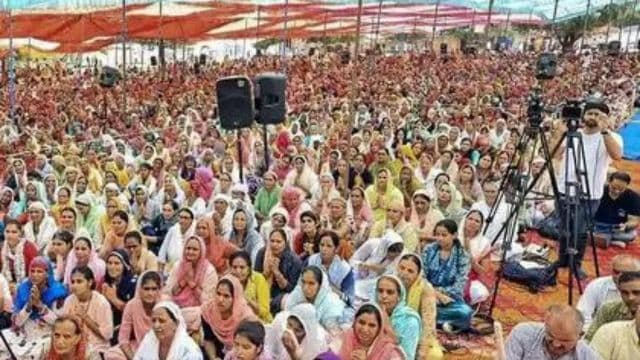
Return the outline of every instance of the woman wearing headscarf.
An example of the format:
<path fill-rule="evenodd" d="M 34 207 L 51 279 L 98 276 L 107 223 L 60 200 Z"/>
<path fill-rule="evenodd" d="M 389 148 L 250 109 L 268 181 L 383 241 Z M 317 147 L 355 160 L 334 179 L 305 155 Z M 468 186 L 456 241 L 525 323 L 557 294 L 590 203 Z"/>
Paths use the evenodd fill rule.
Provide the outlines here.
<path fill-rule="evenodd" d="M 277 174 L 271 171 L 267 171 L 263 176 L 263 185 L 256 195 L 254 203 L 255 215 L 258 221 L 262 222 L 266 221 L 269 217 L 271 210 L 278 204 L 282 189 L 277 183 Z"/>
<path fill-rule="evenodd" d="M 319 240 L 319 253 L 310 256 L 307 261 L 308 266 L 316 266 L 322 269 L 327 274 L 331 287 L 335 293 L 339 295 L 341 300 L 348 305 L 353 305 L 355 298 L 355 278 L 354 271 L 350 264 L 339 255 L 340 245 L 340 238 L 335 232 L 327 230 L 320 233 Z"/>
<path fill-rule="evenodd" d="M 329 173 L 325 173 L 320 176 L 320 180 L 319 187 L 313 190 L 311 200 L 312 207 L 314 208 L 314 211 L 322 217 L 326 217 L 329 211 L 328 206 L 331 199 L 335 198 L 340 197 L 340 193 L 336 190 L 335 183 L 333 176 Z"/>
<path fill-rule="evenodd" d="M 106 269 L 106 265 L 104 261 L 100 259 L 92 244 L 86 232 L 80 232 L 74 240 L 73 250 L 68 254 L 64 272 L 63 283 L 67 286 L 71 286 L 71 272 L 77 267 L 89 267 L 92 271 L 97 284 L 101 283 L 104 277 Z"/>
<path fill-rule="evenodd" d="M 28 210 L 29 222 L 23 226 L 24 238 L 37 245 L 39 251 L 43 251 L 51 240 L 57 228 L 55 221 L 52 217 L 48 216 L 47 211 L 43 203 L 39 201 L 30 203 Z"/>
<path fill-rule="evenodd" d="M 218 274 L 225 274 L 229 267 L 229 257 L 239 249 L 233 244 L 225 240 L 216 233 L 213 221 L 209 218 L 200 218 L 196 224 L 196 235 L 204 241 L 206 246 L 206 258 L 215 268 Z"/>
<path fill-rule="evenodd" d="M 424 187 L 417 179 L 414 174 L 413 168 L 409 166 L 402 166 L 399 172 L 399 176 L 396 181 L 395 186 L 401 191 L 403 195 L 406 208 L 410 208 L 411 204 L 411 200 L 414 193 Z"/>
<path fill-rule="evenodd" d="M 2 266 L 2 274 L 9 283 L 13 294 L 17 285 L 28 276 L 28 267 L 31 262 L 38 254 L 38 249 L 36 245 L 22 236 L 22 226 L 15 220 L 10 219 L 4 223 L 4 240 L 1 252 Z"/>
<path fill-rule="evenodd" d="M 232 224 L 233 220 L 234 210 L 233 202 L 230 196 L 222 194 L 216 194 L 214 197 L 212 211 L 208 214 L 206 216 L 211 218 L 214 222 L 216 229 L 220 234 L 226 235 L 233 230 Z"/>
<path fill-rule="evenodd" d="M 27 167 L 25 163 L 22 159 L 18 158 L 11 159 L 11 170 L 4 182 L 8 188 L 9 188 L 13 191 L 14 195 L 18 193 L 27 183 Z"/>
<path fill-rule="evenodd" d="M 15 219 L 22 213 L 21 204 L 15 200 L 15 195 L 14 191 L 10 188 L 5 186 L 2 190 L 0 194 L 0 219 L 9 218 Z"/>
<path fill-rule="evenodd" d="M 264 246 L 264 242 L 261 236 L 256 230 L 253 215 L 245 209 L 240 208 L 233 211 L 232 229 L 227 237 L 229 242 L 238 248 L 246 251 L 252 256 L 252 260 L 255 261 L 258 253 Z"/>
<path fill-rule="evenodd" d="M 185 194 L 184 206 L 187 207 L 193 211 L 195 217 L 198 218 L 205 215 L 207 206 L 205 200 L 200 197 L 194 187 L 194 181 L 189 182 L 182 182 L 182 188 Z"/>
<path fill-rule="evenodd" d="M 233 348 L 234 333 L 240 322 L 244 320 L 257 320 L 256 316 L 251 308 L 245 300 L 243 288 L 238 279 L 231 275 L 222 277 L 215 288 L 215 298 L 210 300 L 202 306 L 202 324 L 204 332 L 204 346 L 205 352 L 210 359 L 221 358 Z"/>
<path fill-rule="evenodd" d="M 428 242 L 428 239 L 432 237 L 433 232 L 433 228 L 437 222 L 443 219 L 442 213 L 431 205 L 431 199 L 426 190 L 420 189 L 414 193 L 412 200 L 411 211 L 409 219 L 416 229 L 420 249 L 422 248 L 422 244 Z"/>
<path fill-rule="evenodd" d="M 100 287 L 100 292 L 107 300 L 111 306 L 113 317 L 113 322 L 115 327 L 119 326 L 121 322 L 123 309 L 128 301 L 134 296 L 136 285 L 136 279 L 133 273 L 128 254 L 122 248 L 111 252 L 106 259 L 106 271 L 103 282 Z"/>
<path fill-rule="evenodd" d="M 439 346 L 436 334 L 436 301 L 435 291 L 430 283 L 422 277 L 423 266 L 422 261 L 417 254 L 409 253 L 403 255 L 397 265 L 396 269 L 396 273 L 407 291 L 406 304 L 418 313 L 422 320 L 422 336 L 419 343 L 417 359 L 424 359 L 435 360 L 443 358 L 443 349 Z"/>
<path fill-rule="evenodd" d="M 386 231 L 391 230 L 398 234 L 403 238 L 405 251 L 414 252 L 418 245 L 418 240 L 416 228 L 412 223 L 405 220 L 405 207 L 404 200 L 400 199 L 393 199 L 391 202 L 386 204 L 387 212 L 386 218 L 375 223 L 372 228 L 370 236 L 376 238 L 382 237 Z"/>
<path fill-rule="evenodd" d="M 375 221 L 386 220 L 387 204 L 388 204 L 395 200 L 404 201 L 402 192 L 393 185 L 393 179 L 390 171 L 385 168 L 380 168 L 376 174 L 376 179 L 373 185 L 368 187 L 365 192 L 366 198 L 373 211 Z"/>
<path fill-rule="evenodd" d="M 154 306 L 152 314 L 152 319 L 154 319 L 153 331 L 149 331 L 144 337 L 132 360 L 154 360 L 169 359 L 192 360 L 203 360 L 202 352 L 199 347 L 189 335 L 187 331 L 186 324 L 178 306 L 170 301 L 161 301 Z"/>
<path fill-rule="evenodd" d="M 66 186 L 60 186 L 56 191 L 56 196 L 55 194 L 56 202 L 51 207 L 50 211 L 53 218 L 59 223 L 60 214 L 63 208 L 69 207 L 73 207 L 73 203 L 71 198 L 72 192 L 70 188 Z"/>
<path fill-rule="evenodd" d="M 20 190 L 20 208 L 27 210 L 32 202 L 39 202 L 43 203 L 47 208 L 46 193 L 45 188 L 42 182 L 36 181 L 28 181 L 23 189 Z"/>
<path fill-rule="evenodd" d="M 152 197 L 153 201 L 157 204 L 163 204 L 169 201 L 174 201 L 180 206 L 184 205 L 185 197 L 184 192 L 181 187 L 180 182 L 173 176 L 168 174 L 164 177 L 164 181 L 161 188 L 157 192 L 157 194 Z"/>
<path fill-rule="evenodd" d="M 420 340 L 422 331 L 422 320 L 416 311 L 410 307 L 406 305 L 406 290 L 400 279 L 393 275 L 384 275 L 376 281 L 375 301 L 389 317 L 391 325 L 398 340 L 399 345 L 404 351 L 408 359 L 415 359 L 417 350 L 418 341 Z"/>
<path fill-rule="evenodd" d="M 271 313 L 274 314 L 280 311 L 284 295 L 290 293 L 295 287 L 302 269 L 302 264 L 298 258 L 291 249 L 286 239 L 286 233 L 282 230 L 273 230 L 269 237 L 269 242 L 258 253 L 255 262 L 255 270 L 264 274 L 264 275 L 271 287 L 271 301 L 270 305 Z"/>
<path fill-rule="evenodd" d="M 295 231 L 300 229 L 300 217 L 302 213 L 312 210 L 311 206 L 305 199 L 302 192 L 299 188 L 292 186 L 284 188 L 281 194 L 281 201 L 277 206 L 285 209 L 288 213 L 289 222 L 288 225 Z"/>
<path fill-rule="evenodd" d="M 46 198 L 45 205 L 50 208 L 55 203 L 56 199 L 55 195 L 58 187 L 58 181 L 55 174 L 49 174 L 44 177 L 45 194 Z"/>
<path fill-rule="evenodd" d="M 214 176 L 213 172 L 210 168 L 204 167 L 200 167 L 196 169 L 194 179 L 190 182 L 192 190 L 197 194 L 197 196 L 205 202 L 205 207 L 212 195 L 214 190 Z"/>
<path fill-rule="evenodd" d="M 469 255 L 457 238 L 457 224 L 452 219 L 444 219 L 437 223 L 434 229 L 434 236 L 438 241 L 427 246 L 423 252 L 424 276 L 435 288 L 437 301 L 437 323 L 448 331 L 469 329 L 473 310 L 464 302 L 463 297 L 464 288 L 468 280 L 469 271 L 471 267 Z"/>
<path fill-rule="evenodd" d="M 305 156 L 296 156 L 293 161 L 294 163 L 294 170 L 288 173 L 284 181 L 283 186 L 285 188 L 293 186 L 303 191 L 306 198 L 312 195 L 315 190 L 319 188 L 319 181 L 318 177 L 311 167 L 307 163 Z"/>
<path fill-rule="evenodd" d="M 471 259 L 471 269 L 469 273 L 469 280 L 465 287 L 464 294 L 464 298 L 469 304 L 474 305 L 486 300 L 489 296 L 489 292 L 486 286 L 482 283 L 481 278 L 488 271 L 487 267 L 492 249 L 491 246 L 491 240 L 486 238 L 482 232 L 484 228 L 484 216 L 480 210 L 471 210 L 466 215 L 460 226 L 461 229 L 459 238 L 463 246 L 469 254 Z"/>
<path fill-rule="evenodd" d="M 393 330 L 390 324 L 387 316 L 379 306 L 373 303 L 365 303 L 357 310 L 352 327 L 348 329 L 340 339 L 339 343 L 334 346 L 341 359 L 387 360 L 402 360 L 407 359 L 401 347 L 399 347 Z"/>
<path fill-rule="evenodd" d="M 182 253 L 185 242 L 185 239 L 187 239 L 195 234 L 195 224 L 193 212 L 187 208 L 183 208 L 178 213 L 178 222 L 169 229 L 159 251 L 158 260 L 161 265 L 162 271 L 166 274 L 170 273 L 174 266 L 182 257 Z"/>
<path fill-rule="evenodd" d="M 117 345 L 109 349 L 105 354 L 105 360 L 124 360 L 132 358 L 145 335 L 152 329 L 152 309 L 162 298 L 161 287 L 162 289 L 162 279 L 159 273 L 152 271 L 146 271 L 139 279 L 136 286 L 136 290 L 134 298 L 127 302 L 124 307 L 118 338 Z"/>
<path fill-rule="evenodd" d="M 87 193 L 75 196 L 74 202 L 78 211 L 78 216 L 76 222 L 76 227 L 86 229 L 92 237 L 92 238 L 96 236 L 100 222 L 100 219 L 104 212 L 104 209 L 96 204 L 93 195 Z"/>
<path fill-rule="evenodd" d="M 284 310 L 290 310 L 297 305 L 307 303 L 313 304 L 316 311 L 317 318 L 321 325 L 330 332 L 337 334 L 341 324 L 350 321 L 350 317 L 349 310 L 346 305 L 337 294 L 332 291 L 331 284 L 325 272 L 318 266 L 312 265 L 303 270 L 299 279 L 298 284 L 291 293 L 290 295 L 286 296 Z"/>
<path fill-rule="evenodd" d="M 462 208 L 468 209 L 475 203 L 483 197 L 482 188 L 475 174 L 475 169 L 473 165 L 469 164 L 463 164 L 460 168 L 454 184 L 462 196 Z"/>
<path fill-rule="evenodd" d="M 363 242 L 367 240 L 370 229 L 374 222 L 373 219 L 373 212 L 370 207 L 366 198 L 365 191 L 363 188 L 356 186 L 351 190 L 347 204 L 347 214 L 351 226 L 352 240 L 357 249 Z"/>
<path fill-rule="evenodd" d="M 66 288 L 60 282 L 56 281 L 53 273 L 53 269 L 45 257 L 36 257 L 31 262 L 29 268 L 29 277 L 22 282 L 18 287 L 16 291 L 13 307 L 13 324 L 15 328 L 22 330 L 30 337 L 35 339 L 48 332 L 50 323 L 51 325 L 56 317 L 56 312 L 61 306 L 68 293 Z"/>
<path fill-rule="evenodd" d="M 99 224 L 95 235 L 93 239 L 97 245 L 101 245 L 104 242 L 107 235 L 111 231 L 112 221 L 116 212 L 121 211 L 126 211 L 127 207 L 118 197 L 113 197 L 106 201 L 105 211 L 100 217 Z"/>
<path fill-rule="evenodd" d="M 165 291 L 169 293 L 172 297 L 172 301 L 182 308 L 198 307 L 207 302 L 214 294 L 214 287 L 217 282 L 218 278 L 217 272 L 211 263 L 207 260 L 206 253 L 206 246 L 204 242 L 200 237 L 194 235 L 187 238 L 185 242 L 181 260 L 173 267 L 165 286 Z"/>
<path fill-rule="evenodd" d="M 272 230 L 279 229 L 283 229 L 287 234 L 287 238 L 290 243 L 292 243 L 294 238 L 294 230 L 288 226 L 289 221 L 288 214 L 287 210 L 281 207 L 275 206 L 271 211 L 267 219 L 268 221 L 263 222 L 260 228 L 260 234 L 263 239 L 267 239 Z"/>
<path fill-rule="evenodd" d="M 83 330 L 82 323 L 82 319 L 76 316 L 69 315 L 65 315 L 55 319 L 51 332 L 49 335 L 52 340 L 48 350 L 45 352 L 43 360 L 76 359 L 88 359 L 86 351 L 87 343 L 86 335 Z"/>
<path fill-rule="evenodd" d="M 150 195 L 147 189 L 144 185 L 138 185 L 134 190 L 134 197 L 131 208 L 131 212 L 134 216 L 134 220 L 143 227 L 148 225 L 160 212 L 158 208 L 158 204 L 150 199 Z"/>
<path fill-rule="evenodd" d="M 455 223 L 460 222 L 466 213 L 466 210 L 462 206 L 462 197 L 460 193 L 452 182 L 445 182 L 440 184 L 438 188 L 436 202 L 435 200 L 434 208 L 440 211 L 445 219 L 452 219 Z"/>
<path fill-rule="evenodd" d="M 329 345 L 329 336 L 323 326 L 319 323 L 315 307 L 309 303 L 303 303 L 292 307 L 288 310 L 280 312 L 276 317 L 273 323 L 267 330 L 265 341 L 265 348 L 275 359 L 284 360 L 314 360 L 319 354 L 328 349 Z"/>
<path fill-rule="evenodd" d="M 151 222 L 148 227 L 143 227 L 142 231 L 145 236 L 146 243 L 150 251 L 157 255 L 168 232 L 178 221 L 178 216 L 179 204 L 172 200 L 168 200 L 161 204 L 161 214 L 157 215 Z"/>

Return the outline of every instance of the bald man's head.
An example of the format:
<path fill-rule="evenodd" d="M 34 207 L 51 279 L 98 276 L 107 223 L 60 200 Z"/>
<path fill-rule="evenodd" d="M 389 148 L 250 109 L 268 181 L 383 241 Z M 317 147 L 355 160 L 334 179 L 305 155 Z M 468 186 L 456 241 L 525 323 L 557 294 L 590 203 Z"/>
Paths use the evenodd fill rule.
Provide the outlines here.
<path fill-rule="evenodd" d="M 545 317 L 545 341 L 548 352 L 555 356 L 561 356 L 570 352 L 575 348 L 580 338 L 584 320 L 580 312 L 568 305 L 552 305 L 547 310 Z"/>
<path fill-rule="evenodd" d="M 636 257 L 626 254 L 622 254 L 614 257 L 612 261 L 612 275 L 615 282 L 617 285 L 620 274 L 626 272 L 635 272 L 640 271 L 640 259 Z"/>

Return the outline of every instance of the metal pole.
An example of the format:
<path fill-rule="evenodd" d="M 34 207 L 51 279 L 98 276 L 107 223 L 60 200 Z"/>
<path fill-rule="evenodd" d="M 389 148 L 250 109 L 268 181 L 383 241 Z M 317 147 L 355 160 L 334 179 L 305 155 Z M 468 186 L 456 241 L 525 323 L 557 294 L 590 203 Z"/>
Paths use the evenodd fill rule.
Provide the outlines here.
<path fill-rule="evenodd" d="M 261 14 L 261 8 L 259 4 L 257 7 L 257 18 L 256 31 L 255 42 L 257 43 L 258 41 L 260 28 Z"/>
<path fill-rule="evenodd" d="M 583 25 L 583 29 L 580 44 L 580 50 L 581 50 L 584 44 L 584 40 L 586 35 L 588 20 L 590 12 L 591 4 L 591 0 L 587 0 L 587 6 L 584 21 Z"/>
<path fill-rule="evenodd" d="M 282 73 L 286 75 L 287 71 L 286 50 L 287 45 L 288 27 L 288 7 L 289 1 L 285 0 L 284 15 L 284 22 L 283 27 L 281 55 L 282 69 Z"/>
<path fill-rule="evenodd" d="M 487 34 L 488 33 L 491 26 L 491 21 L 493 8 L 494 4 L 494 0 L 490 0 L 489 5 L 488 14 L 487 23 L 485 27 L 485 34 Z"/>
<path fill-rule="evenodd" d="M 627 6 L 627 16 L 621 16 L 619 20 L 619 26 L 618 24 L 619 29 L 619 33 L 618 40 L 619 41 L 622 43 L 622 37 L 624 22 L 625 19 L 629 19 L 627 18 L 632 15 L 632 11 L 628 8 L 630 3 Z M 634 11 L 638 0 L 635 0 L 634 5 Z M 627 37 L 627 41 L 628 39 L 630 37 Z"/>
<path fill-rule="evenodd" d="M 9 52 L 8 75 L 9 108 L 9 115 L 11 120 L 16 127 L 20 130 L 20 124 L 18 124 L 15 116 L 16 104 L 16 83 L 15 60 L 14 50 L 13 43 L 13 22 L 12 11 L 10 1 L 8 5 L 9 35 Z"/>
<path fill-rule="evenodd" d="M 436 29 L 436 25 L 439 9 L 440 4 L 440 0 L 437 0 L 436 4 L 434 17 L 433 22 L 432 30 L 431 45 L 433 49 L 433 44 L 435 40 Z"/>
<path fill-rule="evenodd" d="M 378 42 L 378 38 L 380 30 L 381 20 L 381 13 L 383 4 L 383 0 L 380 0 L 379 2 L 377 18 L 377 23 L 375 33 L 375 44 L 376 46 Z"/>
<path fill-rule="evenodd" d="M 504 36 L 507 32 L 510 24 L 510 20 L 511 12 L 509 9 L 507 16 L 507 18 L 505 26 L 503 29 L 503 34 Z"/>
<path fill-rule="evenodd" d="M 245 35 L 243 39 L 243 53 L 242 57 L 244 58 L 246 55 L 246 46 L 247 36 L 248 22 L 248 18 L 245 18 Z"/>
<path fill-rule="evenodd" d="M 160 38 L 158 45 L 158 61 L 160 62 L 160 66 L 162 78 L 164 81 L 166 68 L 164 39 L 163 38 L 163 0 L 159 0 L 159 13 L 160 23 L 159 30 L 160 34 L 159 38 Z"/>
<path fill-rule="evenodd" d="M 357 94 L 359 90 L 358 83 L 359 58 L 360 44 L 361 28 L 362 8 L 363 4 L 363 0 L 358 0 L 358 7 L 356 28 L 356 32 L 354 52 L 354 56 L 352 60 L 352 84 L 351 101 L 351 105 L 354 110 L 353 114 L 355 114 L 355 110 L 356 106 L 355 101 Z M 349 115 L 349 127 L 346 136 L 350 138 L 352 132 L 353 126 L 354 117 Z"/>
<path fill-rule="evenodd" d="M 127 85 L 126 87 L 127 79 L 127 64 L 126 60 L 127 58 L 126 54 L 127 36 L 126 6 L 126 0 L 122 0 L 122 67 L 122 115 L 121 113 L 123 123 L 126 123 L 127 117 Z"/>
<path fill-rule="evenodd" d="M 325 10 L 324 22 L 323 27 L 323 44 L 326 49 L 326 45 L 327 39 L 326 40 L 327 32 L 328 10 Z"/>
<path fill-rule="evenodd" d="M 611 24 L 611 20 L 613 20 L 609 17 L 607 18 L 607 22 L 606 39 L 605 41 L 608 45 L 609 39 L 610 30 Z M 611 9 L 613 2 L 613 0 L 610 0 L 609 5 L 609 10 L 611 13 Z"/>

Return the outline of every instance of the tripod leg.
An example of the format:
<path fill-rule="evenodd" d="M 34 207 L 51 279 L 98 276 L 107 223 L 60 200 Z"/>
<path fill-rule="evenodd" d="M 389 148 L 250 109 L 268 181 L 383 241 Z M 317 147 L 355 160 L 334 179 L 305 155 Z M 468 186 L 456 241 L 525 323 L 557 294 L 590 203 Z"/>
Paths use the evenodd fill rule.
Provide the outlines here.
<path fill-rule="evenodd" d="M 581 153 L 582 164 L 581 165 L 584 170 L 581 174 L 584 178 L 584 186 L 583 193 L 585 214 L 584 215 L 587 238 L 592 248 L 592 253 L 596 275 L 596 278 L 600 276 L 598 256 L 597 255 L 597 251 L 594 234 L 594 211 L 597 210 L 592 207 L 593 200 L 592 200 L 588 175 L 586 170 L 587 168 L 583 138 L 580 136 L 578 145 Z"/>

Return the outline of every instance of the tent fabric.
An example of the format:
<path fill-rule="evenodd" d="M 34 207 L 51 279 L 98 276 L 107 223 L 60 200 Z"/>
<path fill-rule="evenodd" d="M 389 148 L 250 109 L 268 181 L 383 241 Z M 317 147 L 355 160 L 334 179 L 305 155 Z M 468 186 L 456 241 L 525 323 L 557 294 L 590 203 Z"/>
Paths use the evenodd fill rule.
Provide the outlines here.
<path fill-rule="evenodd" d="M 304 38 L 353 34 L 357 31 L 356 21 L 359 10 L 357 4 L 313 1 L 284 3 L 280 2 L 199 1 L 193 0 L 162 2 L 162 15 L 159 3 L 152 1 L 143 2 L 126 0 L 126 22 L 123 27 L 123 9 L 117 6 L 118 1 L 102 0 L 91 1 L 87 0 L 28 1 L 20 8 L 21 0 L 11 0 L 11 12 L 0 12 L 0 22 L 12 25 L 0 27 L 0 38 L 29 38 L 57 44 L 55 52 L 68 52 L 87 51 L 110 45 L 121 40 L 123 32 L 129 41 L 162 39 L 183 42 L 197 42 L 202 40 L 282 37 L 286 33 L 287 38 Z M 479 10 L 461 5 L 384 2 L 367 2 L 361 10 L 361 33 L 379 33 L 383 34 L 439 31 L 452 28 L 487 24 L 490 18 L 492 25 L 508 23 L 542 25 L 543 19 L 532 14 L 508 14 Z M 62 10 L 74 4 L 78 6 L 73 10 Z M 6 0 L 0 0 L 5 5 L 9 6 Z M 40 3 L 42 7 L 37 7 L 34 3 Z"/>

